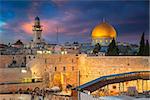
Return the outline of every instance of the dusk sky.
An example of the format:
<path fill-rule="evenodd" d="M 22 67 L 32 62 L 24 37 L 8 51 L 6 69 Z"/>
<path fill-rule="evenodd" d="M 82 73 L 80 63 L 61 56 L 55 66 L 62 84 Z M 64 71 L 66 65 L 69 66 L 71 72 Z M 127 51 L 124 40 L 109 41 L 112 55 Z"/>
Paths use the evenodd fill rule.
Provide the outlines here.
<path fill-rule="evenodd" d="M 79 42 L 91 42 L 91 31 L 97 24 L 101 23 L 103 18 L 117 30 L 117 41 L 124 42 L 134 43 L 139 44 L 140 38 L 144 31 L 147 39 L 148 39 L 149 33 L 149 2 L 144 0 L 138 1 L 127 1 L 129 0 L 118 1 L 84 0 L 47 0 L 31 0 L 33 1 L 27 0 L 0 0 L 0 43 L 6 43 L 10 42 L 13 43 L 19 39 L 26 43 L 32 40 L 32 34 L 33 36 L 32 28 L 34 20 L 34 17 L 39 16 L 43 27 L 43 32 L 42 34 L 44 39 L 49 43 L 56 43 L 56 31 L 59 26 L 59 43 L 78 41 Z"/>

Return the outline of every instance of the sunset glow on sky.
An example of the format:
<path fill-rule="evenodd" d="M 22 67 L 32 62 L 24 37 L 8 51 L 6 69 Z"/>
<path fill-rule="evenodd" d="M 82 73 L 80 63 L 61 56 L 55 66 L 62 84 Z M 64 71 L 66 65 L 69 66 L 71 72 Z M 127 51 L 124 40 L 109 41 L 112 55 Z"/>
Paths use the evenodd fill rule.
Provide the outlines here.
<path fill-rule="evenodd" d="M 57 33 L 56 32 L 58 26 L 59 30 L 59 39 L 60 43 L 77 41 L 82 42 L 90 42 L 91 38 L 91 32 L 94 27 L 101 22 L 104 17 L 107 22 L 114 26 L 117 31 L 117 41 L 124 42 L 134 43 L 138 44 L 142 33 L 145 32 L 147 39 L 149 34 L 149 2 L 147 1 L 110 1 L 87 0 L 64 0 L 38 1 L 35 0 L 31 1 L 13 1 L 1 0 L 0 3 L 0 43 L 14 42 L 20 38 L 23 42 L 27 42 L 32 40 L 32 27 L 34 23 L 34 17 L 39 16 L 41 21 L 41 23 L 43 30 L 43 38 L 49 43 L 56 43 L 56 38 Z"/>

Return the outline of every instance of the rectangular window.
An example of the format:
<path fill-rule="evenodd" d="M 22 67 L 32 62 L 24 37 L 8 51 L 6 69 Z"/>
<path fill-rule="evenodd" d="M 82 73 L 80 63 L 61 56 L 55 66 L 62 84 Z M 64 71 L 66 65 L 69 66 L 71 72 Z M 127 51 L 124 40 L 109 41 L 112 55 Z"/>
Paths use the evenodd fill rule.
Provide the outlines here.
<path fill-rule="evenodd" d="M 55 71 L 57 71 L 57 67 L 55 67 Z"/>
<path fill-rule="evenodd" d="M 47 59 L 45 59 L 45 63 L 47 63 Z"/>
<path fill-rule="evenodd" d="M 106 43 L 108 43 L 108 40 L 106 40 Z"/>
<path fill-rule="evenodd" d="M 74 71 L 74 66 L 72 66 L 72 71 Z"/>
<path fill-rule="evenodd" d="M 59 57 L 59 62 L 61 62 L 61 57 Z"/>
<path fill-rule="evenodd" d="M 96 43 L 99 43 L 97 42 L 99 41 L 95 40 Z"/>
<path fill-rule="evenodd" d="M 63 70 L 64 71 L 66 71 L 66 67 L 64 65 Z"/>

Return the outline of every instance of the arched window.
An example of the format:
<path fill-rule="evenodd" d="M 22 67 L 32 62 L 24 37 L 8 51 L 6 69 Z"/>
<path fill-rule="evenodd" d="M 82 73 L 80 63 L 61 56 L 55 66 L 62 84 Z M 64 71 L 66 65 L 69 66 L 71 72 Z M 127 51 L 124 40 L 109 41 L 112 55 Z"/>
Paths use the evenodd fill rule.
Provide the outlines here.
<path fill-rule="evenodd" d="M 15 59 L 14 61 L 13 59 L 12 64 L 16 64 L 17 63 Z"/>
<path fill-rule="evenodd" d="M 114 84 L 113 89 L 116 89 L 116 86 Z"/>

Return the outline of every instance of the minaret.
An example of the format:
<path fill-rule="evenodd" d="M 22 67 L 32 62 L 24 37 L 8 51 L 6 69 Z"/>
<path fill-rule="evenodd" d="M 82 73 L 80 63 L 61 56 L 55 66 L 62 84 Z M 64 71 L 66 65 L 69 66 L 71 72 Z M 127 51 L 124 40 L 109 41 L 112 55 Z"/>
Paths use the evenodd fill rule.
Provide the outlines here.
<path fill-rule="evenodd" d="M 41 43 L 42 41 L 42 35 L 41 37 L 42 29 L 40 24 L 40 20 L 38 16 L 36 17 L 35 18 L 35 23 L 34 21 L 33 31 L 34 35 L 33 37 L 33 41 L 36 45 L 36 43 Z"/>

